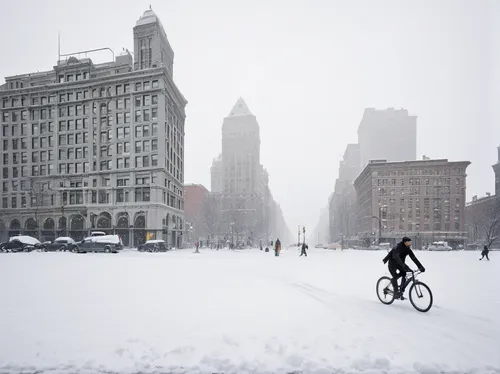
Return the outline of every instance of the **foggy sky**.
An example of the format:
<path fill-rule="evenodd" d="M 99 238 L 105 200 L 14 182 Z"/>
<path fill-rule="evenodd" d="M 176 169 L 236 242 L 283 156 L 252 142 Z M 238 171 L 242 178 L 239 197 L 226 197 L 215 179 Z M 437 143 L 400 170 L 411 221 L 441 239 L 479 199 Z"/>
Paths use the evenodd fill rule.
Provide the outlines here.
<path fill-rule="evenodd" d="M 435 158 L 472 161 L 468 171 L 468 197 L 494 191 L 494 177 L 491 165 L 496 162 L 496 147 L 500 145 L 500 77 L 498 73 L 500 30 L 500 2 L 493 0 L 404 1 L 262 0 L 176 0 L 152 1 L 130 0 L 12 1 L 0 0 L 0 32 L 2 36 L 0 67 L 0 80 L 7 76 L 51 69 L 57 61 L 57 33 L 61 33 L 62 53 L 110 46 L 117 54 L 123 47 L 133 50 L 132 27 L 149 5 L 161 19 L 175 53 L 174 80 L 189 102 L 186 109 L 185 182 L 202 183 L 210 189 L 210 168 L 212 159 L 220 153 L 222 121 L 239 97 L 243 97 L 259 122 L 261 133 L 261 162 L 269 170 L 271 191 L 282 207 L 287 222 L 293 234 L 298 224 L 313 228 L 334 187 L 339 161 L 347 143 L 357 142 L 357 129 L 365 107 L 408 109 L 410 115 L 418 116 L 417 152 Z M 89 56 L 96 62 L 103 62 L 112 58 L 109 54 Z M 386 139 L 388 148 L 399 139 Z"/>

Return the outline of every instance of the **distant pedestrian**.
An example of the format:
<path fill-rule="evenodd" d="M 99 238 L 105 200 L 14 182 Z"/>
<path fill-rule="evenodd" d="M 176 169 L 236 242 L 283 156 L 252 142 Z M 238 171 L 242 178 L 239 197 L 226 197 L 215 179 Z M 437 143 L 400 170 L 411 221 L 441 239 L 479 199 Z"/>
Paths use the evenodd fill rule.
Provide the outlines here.
<path fill-rule="evenodd" d="M 483 251 L 481 253 L 482 257 L 478 260 L 482 260 L 485 256 L 489 262 L 489 260 L 490 260 L 488 256 L 489 251 L 488 246 L 484 246 Z"/>
<path fill-rule="evenodd" d="M 278 237 L 275 243 L 275 256 L 279 256 L 281 249 L 281 243 L 279 239 Z"/>
<path fill-rule="evenodd" d="M 304 243 L 303 242 L 301 249 L 301 253 L 299 257 L 303 256 L 304 254 L 307 258 L 307 254 L 306 250 L 308 249 L 308 245 Z"/>

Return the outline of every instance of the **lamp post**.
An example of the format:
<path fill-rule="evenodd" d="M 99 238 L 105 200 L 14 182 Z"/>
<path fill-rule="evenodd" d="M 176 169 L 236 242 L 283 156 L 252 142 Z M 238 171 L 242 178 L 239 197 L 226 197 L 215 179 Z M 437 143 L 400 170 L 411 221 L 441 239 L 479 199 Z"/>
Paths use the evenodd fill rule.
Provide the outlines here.
<path fill-rule="evenodd" d="M 303 244 L 305 244 L 305 234 L 306 230 L 304 225 L 303 230 Z"/>
<path fill-rule="evenodd" d="M 300 225 L 298 225 L 298 246 L 300 246 Z"/>

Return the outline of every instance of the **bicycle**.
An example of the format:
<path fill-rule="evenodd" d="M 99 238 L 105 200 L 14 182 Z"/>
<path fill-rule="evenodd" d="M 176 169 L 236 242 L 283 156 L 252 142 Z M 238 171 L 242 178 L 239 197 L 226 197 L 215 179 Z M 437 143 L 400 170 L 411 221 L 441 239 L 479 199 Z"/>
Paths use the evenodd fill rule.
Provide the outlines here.
<path fill-rule="evenodd" d="M 409 298 L 412 305 L 418 312 L 427 312 L 431 309 L 433 302 L 433 296 L 429 287 L 424 283 L 418 280 L 417 276 L 423 272 L 420 271 L 413 271 L 410 273 L 406 273 L 404 284 L 401 288 L 403 290 L 402 295 L 410 283 L 412 284 L 409 290 Z M 383 304 L 388 305 L 392 304 L 395 300 L 395 296 L 392 283 L 392 277 L 384 276 L 377 281 L 376 289 L 378 298 Z M 429 301 L 427 305 L 422 308 L 418 306 L 416 302 L 424 297 L 424 292 L 427 292 L 429 296 Z M 385 280 L 389 283 L 381 288 L 380 285 L 384 284 Z M 402 296 L 400 300 L 405 300 Z"/>

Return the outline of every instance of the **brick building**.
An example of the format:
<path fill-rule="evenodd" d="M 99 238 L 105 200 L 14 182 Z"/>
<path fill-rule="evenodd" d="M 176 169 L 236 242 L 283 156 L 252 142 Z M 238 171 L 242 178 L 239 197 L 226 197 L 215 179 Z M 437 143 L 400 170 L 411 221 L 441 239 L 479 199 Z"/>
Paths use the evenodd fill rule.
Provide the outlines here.
<path fill-rule="evenodd" d="M 354 182 L 357 196 L 358 220 L 358 237 L 367 244 L 376 243 L 378 239 L 395 244 L 404 235 L 413 238 L 416 248 L 431 242 L 441 240 L 448 241 L 452 247 L 465 243 L 467 236 L 465 221 L 466 169 L 471 162 L 450 162 L 446 159 L 396 162 L 387 162 L 383 160 L 372 160 Z"/>
<path fill-rule="evenodd" d="M 210 208 L 206 205 L 209 203 L 210 192 L 201 184 L 184 184 L 184 213 L 187 236 L 186 241 L 191 244 L 199 240 L 207 241 L 209 234 L 208 228 L 210 217 L 210 212 L 206 210 Z"/>

